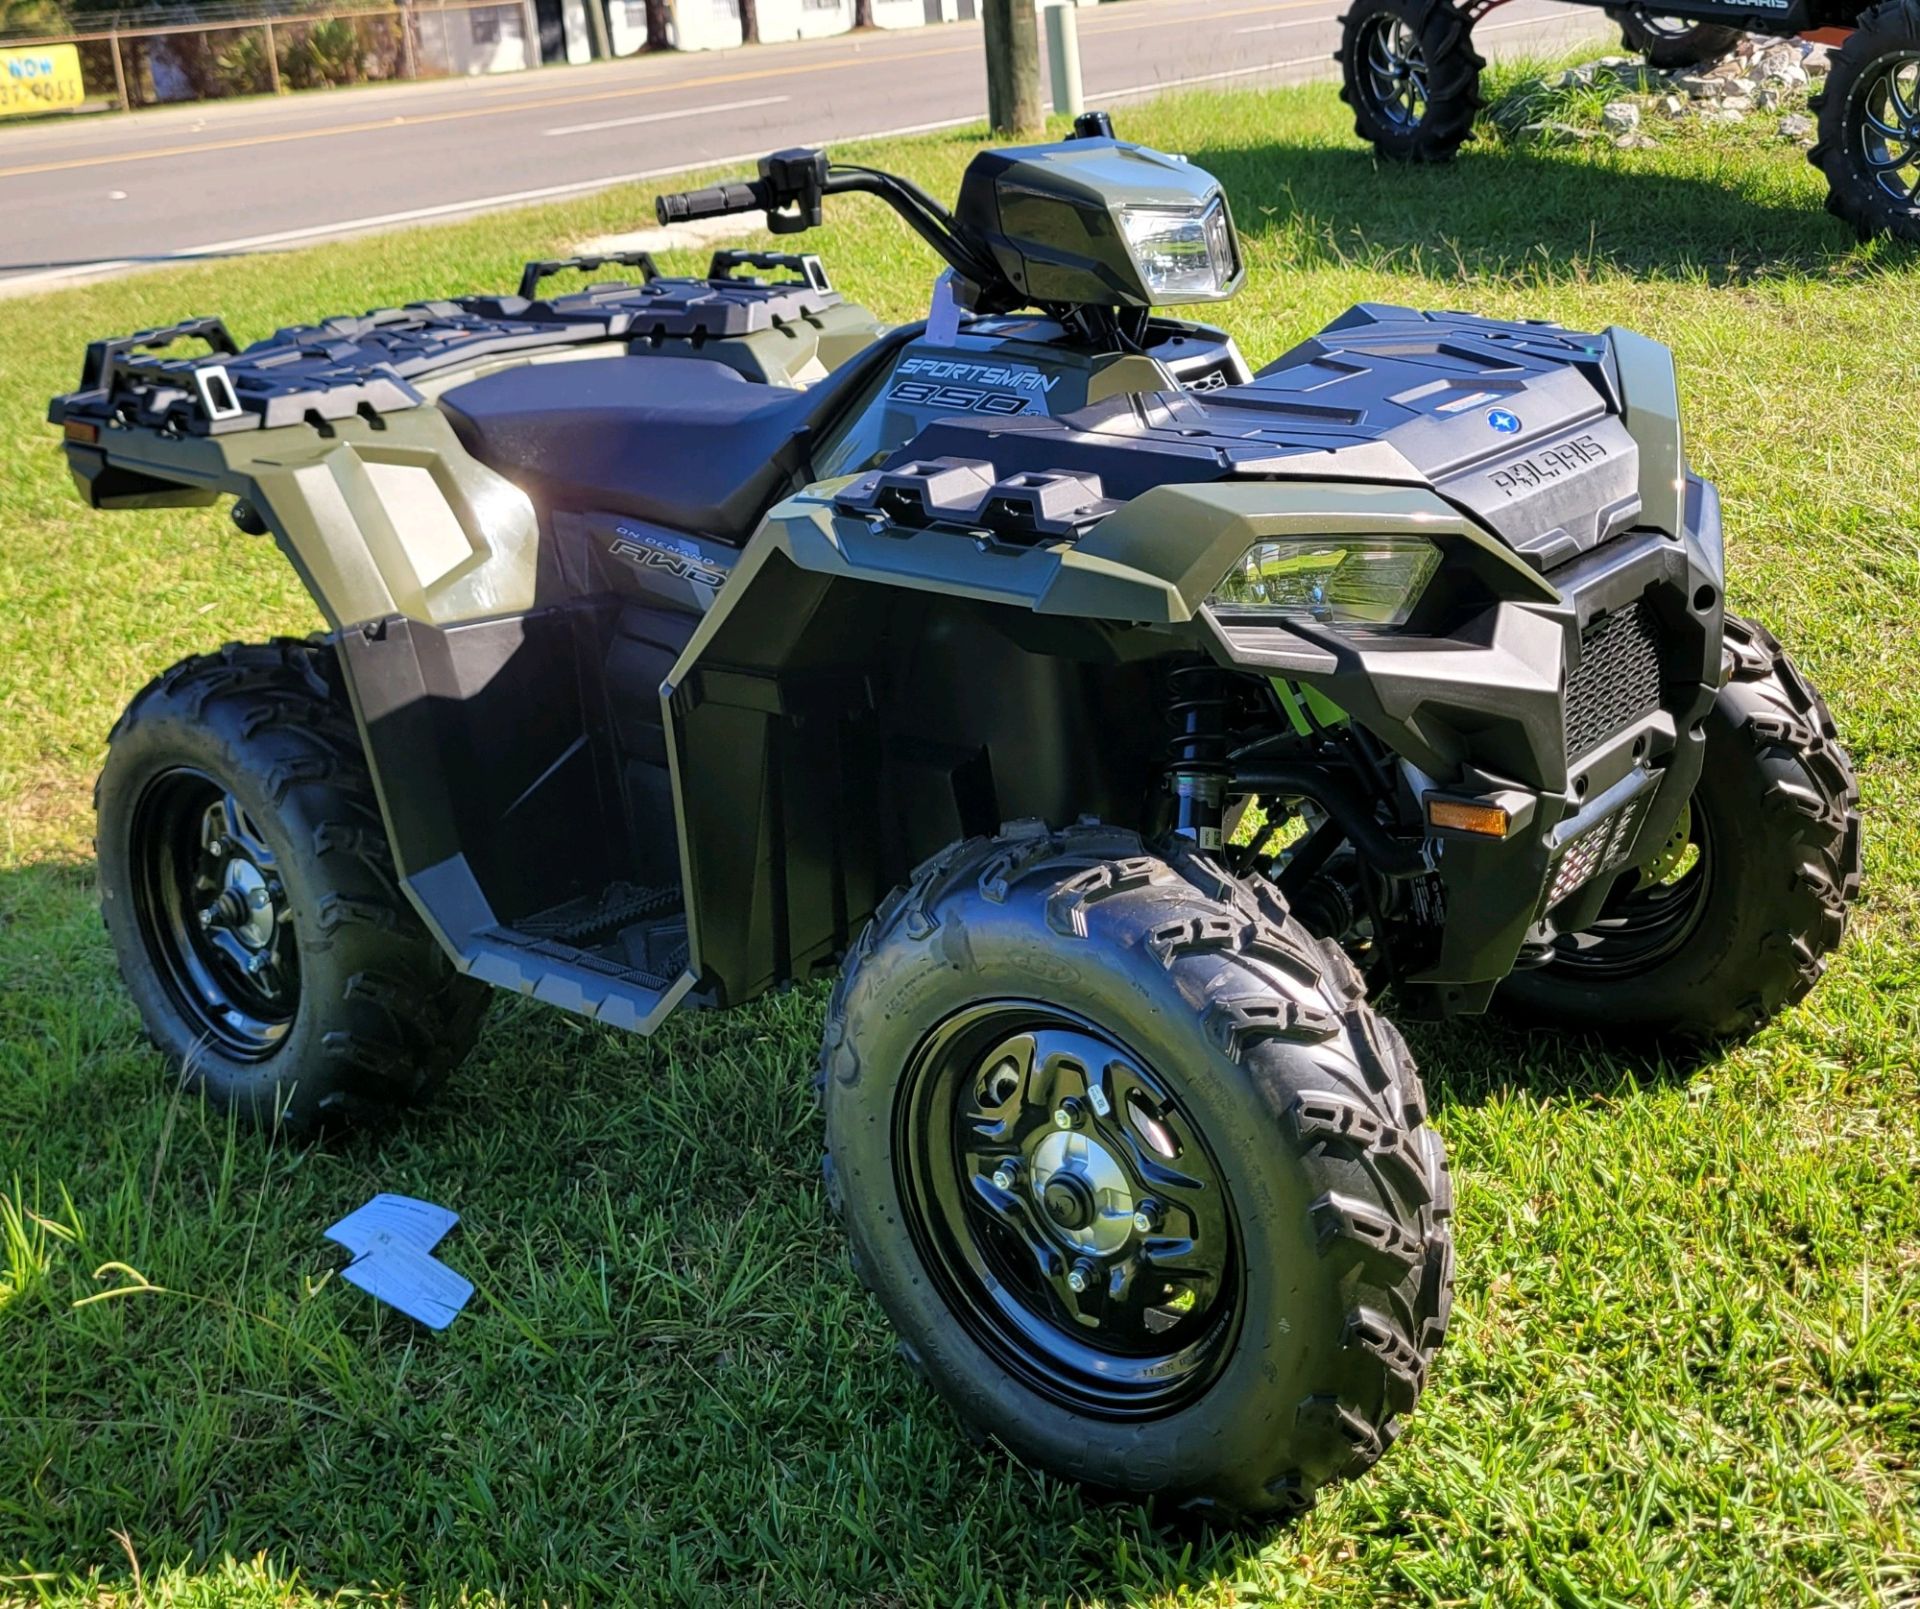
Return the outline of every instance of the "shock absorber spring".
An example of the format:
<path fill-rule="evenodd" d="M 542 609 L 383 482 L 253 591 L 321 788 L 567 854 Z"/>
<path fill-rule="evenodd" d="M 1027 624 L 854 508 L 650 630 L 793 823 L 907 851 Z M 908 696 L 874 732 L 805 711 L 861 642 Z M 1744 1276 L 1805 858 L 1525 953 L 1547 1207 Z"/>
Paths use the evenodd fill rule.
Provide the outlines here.
<path fill-rule="evenodd" d="M 1169 744 L 1168 786 L 1175 799 L 1174 832 L 1208 851 L 1221 849 L 1227 757 L 1228 678 L 1217 666 L 1201 662 L 1176 666 L 1169 674 L 1168 716 L 1175 733 Z"/>

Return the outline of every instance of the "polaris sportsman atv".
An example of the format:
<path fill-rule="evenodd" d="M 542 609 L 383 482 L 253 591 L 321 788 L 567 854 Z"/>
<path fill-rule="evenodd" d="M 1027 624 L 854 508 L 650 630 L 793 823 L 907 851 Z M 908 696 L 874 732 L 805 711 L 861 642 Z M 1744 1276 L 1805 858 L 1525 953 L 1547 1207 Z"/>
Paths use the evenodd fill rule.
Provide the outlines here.
<path fill-rule="evenodd" d="M 1571 0 L 1600 7 L 1621 27 L 1624 46 L 1661 70 L 1675 70 L 1723 58 L 1747 31 L 1789 39 L 1802 34 L 1837 46 L 1825 87 L 1810 99 L 1818 120 L 1818 140 L 1807 154 L 1828 180 L 1827 209 L 1854 227 L 1862 240 L 1879 234 L 1920 242 L 1920 0 L 1884 0 L 1864 7 L 1859 0 L 1659 0 L 1659 6 L 1621 7 L 1603 0 Z M 1357 0 L 1342 19 L 1342 97 L 1355 112 L 1356 134 L 1385 159 L 1410 162 L 1449 162 L 1469 136 L 1482 101 L 1479 76 L 1487 62 L 1473 49 L 1471 30 L 1507 0 Z"/>
<path fill-rule="evenodd" d="M 816 258 L 720 252 L 705 279 L 668 278 L 630 257 L 631 281 L 543 295 L 547 275 L 602 262 L 531 263 L 517 295 L 466 296 L 283 331 L 242 351 L 212 319 L 97 344 L 53 412 L 82 495 L 97 508 L 233 505 L 297 567 L 332 629 L 311 641 L 230 646 L 159 675 L 115 727 L 97 797 L 107 927 L 149 1033 L 193 1088 L 242 1115 L 313 1125 L 389 1112 L 421 1097 L 471 1048 L 491 984 L 644 1033 L 681 1005 L 727 1006 L 837 968 L 820 1060 L 828 1196 L 908 1358 L 974 1428 L 1059 1474 L 1235 1515 L 1290 1510 L 1379 1457 L 1420 1393 L 1452 1303 L 1449 1175 L 1407 1047 L 1367 991 L 1429 1016 L 1496 1008 L 1556 1025 L 1684 1036 L 1744 1033 L 1805 994 L 1841 935 L 1860 871 L 1856 791 L 1825 706 L 1763 628 L 1724 614 L 1719 503 L 1684 461 L 1672 361 L 1648 339 L 1367 305 L 1254 373 L 1222 332 L 1149 310 L 1231 296 L 1245 272 L 1226 196 L 1199 168 L 1116 139 L 1095 114 L 1067 142 L 979 154 L 952 212 L 903 179 L 796 150 L 765 159 L 755 180 L 661 198 L 662 219 L 759 213 L 781 234 L 817 223 L 824 198 L 862 192 L 892 206 L 946 262 L 927 321 L 887 330 L 834 291 Z"/>

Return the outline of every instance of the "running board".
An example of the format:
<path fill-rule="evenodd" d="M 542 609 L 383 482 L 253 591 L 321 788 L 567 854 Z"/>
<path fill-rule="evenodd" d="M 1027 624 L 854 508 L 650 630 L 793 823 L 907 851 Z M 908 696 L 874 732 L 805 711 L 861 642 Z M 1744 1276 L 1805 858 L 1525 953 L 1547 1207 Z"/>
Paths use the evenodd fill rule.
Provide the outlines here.
<path fill-rule="evenodd" d="M 410 900 L 461 971 L 483 982 L 523 994 L 620 1029 L 648 1034 L 693 991 L 697 976 L 686 966 L 683 948 L 652 970 L 572 942 L 560 932 L 584 936 L 604 924 L 591 915 L 578 924 L 547 921 L 545 932 L 527 931 L 499 924 L 463 855 L 456 854 L 404 880 Z M 678 910 L 663 914 L 665 924 L 679 921 Z M 543 918 L 535 917 L 528 926 L 541 926 Z M 644 944 L 628 952 L 647 953 Z"/>

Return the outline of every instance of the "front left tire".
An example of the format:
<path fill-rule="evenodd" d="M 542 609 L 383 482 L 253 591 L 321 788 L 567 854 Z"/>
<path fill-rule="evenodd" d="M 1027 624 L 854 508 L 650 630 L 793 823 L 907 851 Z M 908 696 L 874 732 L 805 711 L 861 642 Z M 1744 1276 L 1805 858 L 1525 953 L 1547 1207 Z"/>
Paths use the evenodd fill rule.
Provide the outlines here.
<path fill-rule="evenodd" d="M 103 916 L 121 971 L 149 1037 L 185 1087 L 248 1123 L 310 1131 L 387 1117 L 422 1098 L 471 1048 L 490 995 L 485 987 L 461 976 L 425 929 L 399 888 L 372 781 L 329 647 L 280 639 L 266 644 L 239 644 L 177 664 L 139 692 L 114 729 L 96 792 L 96 849 Z"/>
<path fill-rule="evenodd" d="M 892 1319 L 903 1354 L 977 1436 L 994 1438 L 1025 1462 L 1100 1489 L 1227 1517 L 1297 1511 L 1329 1481 L 1366 1470 L 1397 1436 L 1446 1330 L 1451 1301 L 1450 1183 L 1406 1044 L 1368 1005 L 1360 978 L 1338 949 L 1313 940 L 1266 885 L 1251 890 L 1185 848 L 1087 824 L 1058 834 L 1030 823 L 949 847 L 886 901 L 849 957 L 829 1010 L 822 1060 L 829 1198 L 844 1224 L 856 1272 Z"/>

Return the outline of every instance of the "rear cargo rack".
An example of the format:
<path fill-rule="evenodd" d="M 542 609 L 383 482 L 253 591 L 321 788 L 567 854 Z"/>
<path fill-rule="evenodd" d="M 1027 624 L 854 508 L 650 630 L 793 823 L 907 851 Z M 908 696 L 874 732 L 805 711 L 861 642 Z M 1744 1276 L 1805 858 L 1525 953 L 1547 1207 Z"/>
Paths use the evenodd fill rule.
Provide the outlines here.
<path fill-rule="evenodd" d="M 190 320 L 89 346 L 78 390 L 53 400 L 48 417 L 77 441 L 108 425 L 153 431 L 168 436 L 212 436 L 305 423 L 326 432 L 337 419 L 378 417 L 421 406 L 426 399 L 415 383 L 486 357 L 600 342 L 706 342 L 814 319 L 840 302 L 816 259 L 753 253 L 718 253 L 711 278 L 664 278 L 644 252 L 529 262 L 516 295 L 469 295 L 290 327 L 242 349 L 218 318 Z M 641 282 L 615 281 L 548 298 L 534 295 L 543 280 L 566 270 L 592 271 L 609 263 L 641 270 Z M 732 276 L 735 266 L 793 269 L 800 277 L 772 283 Z M 149 355 L 190 338 L 206 343 L 209 353 L 192 359 Z"/>

